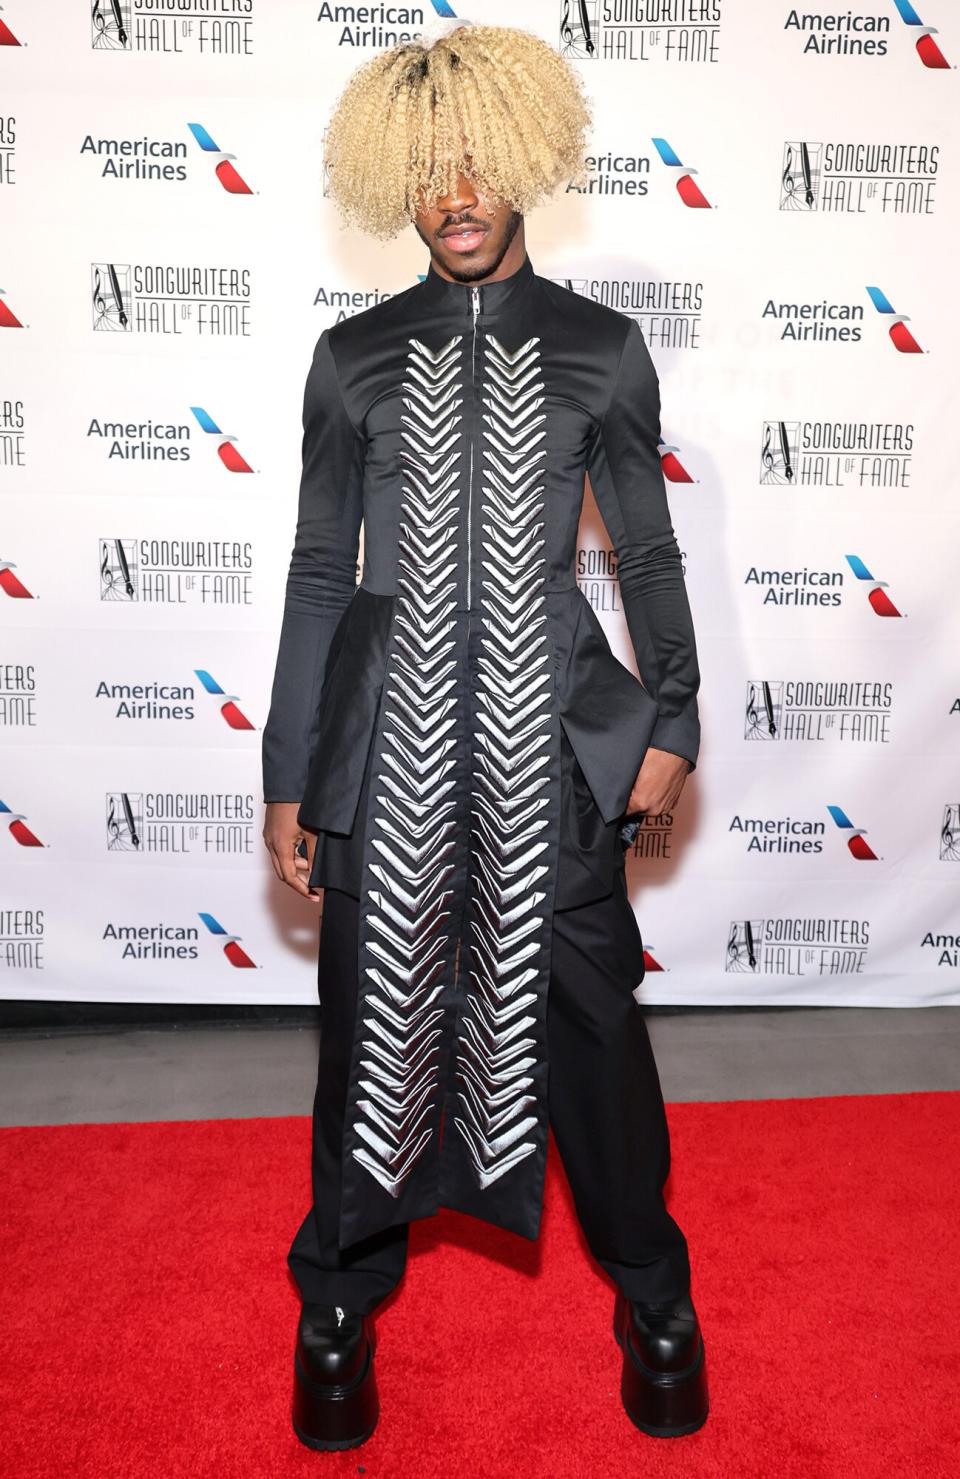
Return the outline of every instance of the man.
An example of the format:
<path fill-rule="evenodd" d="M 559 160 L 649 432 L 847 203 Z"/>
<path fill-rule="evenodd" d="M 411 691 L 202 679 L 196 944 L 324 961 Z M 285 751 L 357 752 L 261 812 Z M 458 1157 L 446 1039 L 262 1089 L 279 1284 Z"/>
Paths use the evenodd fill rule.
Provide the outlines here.
<path fill-rule="evenodd" d="M 296 1236 L 288 1260 L 303 1298 L 295 1355 L 294 1428 L 307 1446 L 356 1447 L 378 1422 L 372 1313 L 403 1274 L 409 1222 L 446 1205 L 535 1239 L 539 1226 L 548 1126 L 552 1126 L 591 1251 L 617 1286 L 613 1326 L 624 1351 L 622 1401 L 637 1427 L 656 1436 L 693 1432 L 708 1415 L 703 1343 L 691 1297 L 687 1242 L 662 1201 L 670 1150 L 661 1090 L 635 988 L 643 976 L 642 942 L 625 885 L 624 852 L 638 813 L 671 810 L 698 755 L 698 671 L 692 623 L 659 466 L 659 382 L 637 322 L 537 275 L 525 248 L 524 214 L 562 180 L 582 175 L 587 108 L 575 72 L 545 41 L 519 30 L 455 20 L 358 68 L 340 98 L 326 137 L 330 190 L 345 218 L 384 238 L 411 221 L 431 254 L 424 281 L 321 333 L 306 382 L 299 516 L 264 748 L 265 839 L 278 876 L 307 899 L 324 889 L 319 965 L 321 1044 L 313 1127 L 313 1206 Z M 642 682 L 616 660 L 573 571 L 586 472 L 617 555 L 621 596 Z M 361 519 L 365 530 L 362 580 L 355 586 Z"/>

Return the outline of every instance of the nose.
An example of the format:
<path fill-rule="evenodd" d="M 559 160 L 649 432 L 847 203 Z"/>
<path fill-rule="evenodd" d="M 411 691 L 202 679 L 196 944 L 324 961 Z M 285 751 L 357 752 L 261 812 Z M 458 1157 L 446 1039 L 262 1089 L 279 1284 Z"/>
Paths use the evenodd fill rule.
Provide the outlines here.
<path fill-rule="evenodd" d="M 478 193 L 469 178 L 461 173 L 458 177 L 457 185 L 455 189 L 440 196 L 437 201 L 437 209 L 451 215 L 457 215 L 477 208 L 479 201 Z"/>

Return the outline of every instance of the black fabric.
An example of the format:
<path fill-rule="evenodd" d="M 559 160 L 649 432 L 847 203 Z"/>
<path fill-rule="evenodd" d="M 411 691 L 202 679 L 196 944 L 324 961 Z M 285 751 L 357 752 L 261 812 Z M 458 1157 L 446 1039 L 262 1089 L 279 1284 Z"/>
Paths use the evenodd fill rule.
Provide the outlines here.
<path fill-rule="evenodd" d="M 637 321 L 537 274 L 528 255 L 513 276 L 479 287 L 483 331 L 508 336 L 513 343 L 536 335 L 546 380 L 548 521 L 544 531 L 551 639 L 557 655 L 560 710 L 568 710 L 568 735 L 606 823 L 621 813 L 647 744 L 682 755 L 695 767 L 700 737 L 697 703 L 699 676 L 694 632 L 659 459 L 660 395 L 655 368 Z M 327 658 L 339 620 L 351 606 L 351 678 L 375 689 L 383 680 L 384 632 L 396 590 L 403 419 L 401 395 L 408 338 L 470 333 L 469 287 L 440 278 L 430 262 L 424 281 L 324 330 L 317 341 L 305 385 L 299 510 L 271 701 L 263 738 L 264 801 L 303 802 L 310 761 L 315 760 L 313 824 L 340 832 L 358 792 L 362 763 L 352 759 L 357 724 L 350 705 L 324 699 Z M 620 593 L 642 684 L 614 657 L 594 613 L 576 583 L 573 563 L 586 473 L 616 554 Z M 354 587 L 361 523 L 365 532 L 361 586 Z M 481 568 L 483 530 L 473 528 L 474 568 Z M 463 587 L 464 606 L 477 595 Z"/>
<path fill-rule="evenodd" d="M 672 1301 L 690 1289 L 690 1268 L 686 1239 L 664 1204 L 663 1190 L 670 1166 L 669 1136 L 659 1079 L 642 1010 L 632 992 L 643 978 L 643 944 L 620 866 L 606 898 L 554 915 L 552 969 L 548 1001 L 550 1123 L 574 1197 L 578 1218 L 593 1256 L 630 1300 L 653 1303 Z M 324 895 L 318 973 L 322 1036 L 313 1117 L 313 1204 L 292 1242 L 288 1262 L 303 1299 L 369 1314 L 398 1284 L 406 1264 L 408 1223 L 398 1223 L 342 1249 L 338 1243 L 344 1110 L 357 995 L 356 938 L 359 904 L 352 895 L 330 888 Z"/>
<path fill-rule="evenodd" d="M 316 750 L 320 698 L 324 683 L 327 656 L 340 618 L 355 594 L 360 527 L 363 516 L 363 446 L 343 409 L 334 362 L 326 331 L 317 342 L 304 391 L 301 453 L 302 467 L 296 536 L 287 577 L 283 617 L 268 719 L 264 729 L 262 748 L 266 800 L 302 800 L 310 755 Z"/>
<path fill-rule="evenodd" d="M 265 799 L 298 803 L 300 822 L 319 834 L 311 881 L 361 899 L 356 941 L 358 1002 L 343 1128 L 339 1246 L 449 1206 L 531 1237 L 538 1231 L 548 1128 L 548 998 L 554 918 L 612 896 L 620 831 L 633 782 L 651 744 L 696 761 L 698 670 L 692 624 L 659 458 L 659 387 L 652 361 L 635 320 L 536 274 L 528 257 L 507 278 L 476 284 L 453 282 L 430 267 L 423 282 L 323 331 L 307 378 L 299 517 L 263 751 Z M 599 620 L 576 581 L 576 544 L 586 473 L 617 555 L 622 602 L 642 681 L 614 657 Z M 364 531 L 363 579 L 353 588 L 361 520 Z"/>
<path fill-rule="evenodd" d="M 561 732 L 561 818 L 554 911 L 565 910 L 609 895 L 613 884 L 614 867 L 622 858 L 621 834 L 622 818 L 606 824 L 601 817 L 565 732 Z M 312 887 L 338 889 L 360 897 L 365 831 L 363 823 L 366 815 L 374 752 L 368 738 L 358 794 L 350 809 L 356 813 L 351 831 L 339 834 L 323 830 L 318 832 L 310 881 Z M 306 801 L 300 811 L 301 823 L 310 825 L 310 805 Z"/>

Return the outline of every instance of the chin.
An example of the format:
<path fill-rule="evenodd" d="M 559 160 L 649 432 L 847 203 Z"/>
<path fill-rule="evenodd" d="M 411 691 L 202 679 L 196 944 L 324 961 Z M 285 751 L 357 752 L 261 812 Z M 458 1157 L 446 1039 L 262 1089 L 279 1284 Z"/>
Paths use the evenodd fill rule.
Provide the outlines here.
<path fill-rule="evenodd" d="M 491 249 L 489 243 L 485 242 L 470 253 L 443 252 L 444 265 L 451 274 L 470 276 L 489 272 L 495 265 L 497 258 L 496 251 Z"/>

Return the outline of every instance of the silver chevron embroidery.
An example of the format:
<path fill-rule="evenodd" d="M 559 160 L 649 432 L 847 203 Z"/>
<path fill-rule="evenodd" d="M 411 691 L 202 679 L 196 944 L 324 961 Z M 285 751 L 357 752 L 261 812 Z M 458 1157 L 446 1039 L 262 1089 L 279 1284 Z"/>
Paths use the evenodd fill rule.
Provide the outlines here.
<path fill-rule="evenodd" d="M 434 1133 L 440 1100 L 439 1069 L 443 1036 L 441 999 L 456 943 L 448 925 L 456 849 L 456 798 L 448 793 L 454 788 L 457 624 L 456 605 L 461 428 L 461 334 L 432 350 L 414 336 L 408 340 L 402 422 L 404 477 L 400 509 L 397 590 L 383 706 L 379 778 L 384 788 L 373 803 L 371 845 L 378 858 L 369 867 L 379 887 L 368 889 L 363 950 L 361 1077 L 353 1128 L 363 1144 L 351 1152 L 390 1195 L 396 1198 Z"/>
<path fill-rule="evenodd" d="M 536 962 L 551 924 L 548 911 L 538 909 L 548 895 L 536 886 L 549 870 L 541 855 L 548 849 L 551 723 L 553 678 L 546 619 L 542 461 L 546 454 L 544 400 L 537 335 L 510 352 L 492 332 L 484 340 L 481 579 L 480 616 L 483 632 L 478 670 L 471 768 L 471 884 L 473 891 L 470 979 L 457 1041 L 458 1116 L 454 1120 L 466 1142 L 473 1177 L 484 1190 L 538 1148 L 530 1133 L 537 1124 L 531 1071 L 538 1063 L 538 1038 L 534 1033 Z"/>

